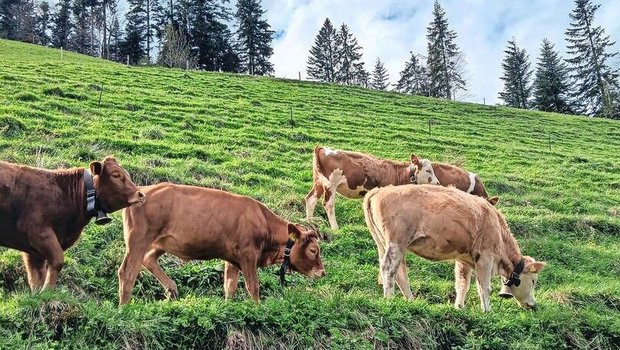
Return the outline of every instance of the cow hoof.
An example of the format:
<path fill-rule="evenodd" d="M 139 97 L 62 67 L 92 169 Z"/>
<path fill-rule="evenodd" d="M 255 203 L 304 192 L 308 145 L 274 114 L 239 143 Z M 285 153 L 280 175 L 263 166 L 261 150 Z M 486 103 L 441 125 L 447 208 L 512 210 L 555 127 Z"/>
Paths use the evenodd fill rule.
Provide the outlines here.
<path fill-rule="evenodd" d="M 170 289 L 166 289 L 166 293 L 165 294 L 168 300 L 174 301 L 177 300 L 178 296 L 178 290 L 174 289 L 175 290 Z"/>

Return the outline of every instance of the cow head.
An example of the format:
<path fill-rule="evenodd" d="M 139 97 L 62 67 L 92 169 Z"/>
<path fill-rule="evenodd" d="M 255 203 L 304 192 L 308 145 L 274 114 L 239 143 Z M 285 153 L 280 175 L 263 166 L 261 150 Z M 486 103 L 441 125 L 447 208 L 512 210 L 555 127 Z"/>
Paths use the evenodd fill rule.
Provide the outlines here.
<path fill-rule="evenodd" d="M 536 261 L 532 257 L 524 256 L 524 269 L 520 276 L 520 283 L 518 286 L 514 285 L 509 286 L 503 285 L 500 293 L 503 297 L 512 295 L 523 308 L 530 309 L 535 309 L 536 303 L 534 296 L 534 290 L 537 283 L 539 273 L 547 263 Z"/>
<path fill-rule="evenodd" d="M 90 164 L 90 170 L 93 176 L 93 180 L 97 195 L 99 200 L 108 212 L 113 212 L 129 206 L 142 204 L 145 199 L 145 194 L 139 191 L 137 186 L 133 183 L 127 171 L 123 169 L 114 157 L 109 156 L 104 158 L 101 162 L 95 161 Z"/>
<path fill-rule="evenodd" d="M 440 185 L 439 181 L 435 175 L 431 162 L 427 159 L 420 159 L 416 154 L 411 154 L 411 164 L 415 172 L 415 178 L 417 184 L 425 184 Z"/>
<path fill-rule="evenodd" d="M 320 254 L 319 237 L 317 230 L 306 228 L 298 224 L 289 223 L 288 228 L 291 239 L 296 240 L 291 250 L 290 256 L 291 268 L 296 271 L 306 276 L 316 278 L 323 277 L 325 273 Z"/>

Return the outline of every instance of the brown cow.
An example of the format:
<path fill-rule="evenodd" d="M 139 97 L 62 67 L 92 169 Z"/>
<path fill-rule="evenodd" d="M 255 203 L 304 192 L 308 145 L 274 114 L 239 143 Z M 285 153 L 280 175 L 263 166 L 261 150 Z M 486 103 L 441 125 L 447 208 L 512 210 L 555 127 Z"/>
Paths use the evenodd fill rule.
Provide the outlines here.
<path fill-rule="evenodd" d="M 463 307 L 466 294 L 469 289 L 472 271 L 476 271 L 476 280 L 482 309 L 489 312 L 490 279 L 495 275 L 501 275 L 506 285 L 522 307 L 532 308 L 536 305 L 533 293 L 538 274 L 546 264 L 521 254 L 519 247 L 501 213 L 487 201 L 479 197 L 466 194 L 454 188 L 424 185 L 388 187 L 373 190 L 364 197 L 363 207 L 367 225 L 377 245 L 383 282 L 384 296 L 389 297 L 394 294 L 394 278 L 406 298 L 412 298 L 407 273 L 405 254 L 407 250 L 432 261 L 455 260 L 455 270 L 456 308 Z"/>
<path fill-rule="evenodd" d="M 406 162 L 398 162 L 390 160 L 376 158 L 370 155 L 356 152 L 330 149 L 325 147 L 317 146 L 314 151 L 313 162 L 313 187 L 305 198 L 306 206 L 306 220 L 312 220 L 314 210 L 319 199 L 324 196 L 324 203 L 331 229 L 338 229 L 335 213 L 335 202 L 336 192 L 349 199 L 361 198 L 370 190 L 376 187 L 381 187 L 389 185 L 401 185 L 421 181 L 425 183 L 440 184 L 433 172 L 430 161 L 416 157 L 416 163 Z"/>
<path fill-rule="evenodd" d="M 227 299 L 233 296 L 236 290 L 240 270 L 243 274 L 246 288 L 253 299 L 259 302 L 259 291 L 257 268 L 288 261 L 284 251 L 290 247 L 290 268 L 310 277 L 322 277 L 325 273 L 320 256 L 317 232 L 287 221 L 277 216 L 263 204 L 251 198 L 214 189 L 165 183 L 140 188 L 150 198 L 143 207 L 123 209 L 123 217 L 126 252 L 123 262 L 118 272 L 120 305 L 129 301 L 136 278 L 143 264 L 159 281 L 173 300 L 179 293 L 176 284 L 164 272 L 158 264 L 157 259 L 166 252 L 185 260 L 195 259 L 206 260 L 218 258 L 225 260 L 225 295 Z"/>
<path fill-rule="evenodd" d="M 497 196 L 489 197 L 487 193 L 484 185 L 478 175 L 453 165 L 433 162 L 432 165 L 433 171 L 440 184 L 444 186 L 453 186 L 467 193 L 482 197 L 488 200 L 492 205 L 496 205 L 499 199 Z M 422 167 L 423 161 L 415 155 L 412 155 L 412 163 L 417 167 Z M 434 184 L 425 177 L 418 177 L 416 183 L 419 184 Z"/>
<path fill-rule="evenodd" d="M 89 171 L 80 168 L 55 171 L 18 165 L 0 161 L 0 245 L 22 251 L 30 287 L 33 291 L 53 287 L 64 264 L 63 252 L 74 244 L 90 219 L 102 211 L 110 213 L 131 205 L 143 203 L 145 199 L 144 195 L 131 180 L 129 175 L 113 157 L 106 157 L 100 162 L 91 162 Z"/>

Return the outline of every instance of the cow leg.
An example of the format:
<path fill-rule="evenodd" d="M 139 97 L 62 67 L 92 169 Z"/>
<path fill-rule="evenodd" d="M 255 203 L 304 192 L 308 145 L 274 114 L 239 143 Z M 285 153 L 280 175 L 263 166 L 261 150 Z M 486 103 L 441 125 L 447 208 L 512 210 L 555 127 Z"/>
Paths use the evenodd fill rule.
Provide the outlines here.
<path fill-rule="evenodd" d="M 393 242 L 389 242 L 386 250 L 380 264 L 380 268 L 382 273 L 383 279 L 383 283 L 384 297 L 392 297 L 394 293 L 394 279 L 397 271 L 402 260 L 404 256 L 405 250 L 397 244 Z"/>
<path fill-rule="evenodd" d="M 310 221 L 313 217 L 314 210 L 319 199 L 323 196 L 324 192 L 323 187 L 319 184 L 315 182 L 313 187 L 305 198 L 306 210 L 306 220 Z"/>
<path fill-rule="evenodd" d="M 55 286 L 57 282 L 58 276 L 64 264 L 64 253 L 53 230 L 49 229 L 46 229 L 30 239 L 31 245 L 39 252 L 41 257 L 47 262 L 46 276 L 42 288 L 44 290 Z"/>
<path fill-rule="evenodd" d="M 405 260 L 404 256 L 399 265 L 396 275 L 396 282 L 404 297 L 408 300 L 412 300 L 413 298 L 407 273 L 406 258 Z"/>
<path fill-rule="evenodd" d="M 34 253 L 35 254 L 22 253 L 23 261 L 26 269 L 28 280 L 29 285 L 32 292 L 35 292 L 41 289 L 43 286 L 46 273 L 45 259 L 38 254 Z"/>
<path fill-rule="evenodd" d="M 259 291 L 258 277 L 257 268 L 257 259 L 251 254 L 245 255 L 243 261 L 240 262 L 240 269 L 243 274 L 246 288 L 248 292 L 252 298 L 256 303 L 260 302 Z"/>
<path fill-rule="evenodd" d="M 166 292 L 168 299 L 172 300 L 176 300 L 178 296 L 178 289 L 176 283 L 171 279 L 166 274 L 158 263 L 158 258 L 166 252 L 156 247 L 154 247 L 146 254 L 143 260 L 143 265 L 151 272 L 164 288 Z"/>
<path fill-rule="evenodd" d="M 232 299 L 238 287 L 238 283 L 240 270 L 232 264 L 226 261 L 224 268 L 224 285 L 225 299 L 227 300 Z"/>
<path fill-rule="evenodd" d="M 491 287 L 490 282 L 492 274 L 492 264 L 490 260 L 482 258 L 477 262 L 475 267 L 477 287 L 481 303 L 481 308 L 486 312 L 490 311 L 490 299 Z"/>
<path fill-rule="evenodd" d="M 126 234 L 126 252 L 122 263 L 118 270 L 119 288 L 119 304 L 122 305 L 129 302 L 134 284 L 143 262 L 146 251 L 150 242 L 145 242 L 145 235 L 141 235 L 137 233 L 136 236 L 142 236 L 140 237 L 136 237 L 132 240 L 133 237 L 129 236 L 129 241 Z"/>
<path fill-rule="evenodd" d="M 335 209 L 335 203 L 336 193 L 335 189 L 331 188 L 325 190 L 324 202 L 324 206 L 327 214 L 329 223 L 330 223 L 330 227 L 334 230 L 338 230 L 338 225 L 336 220 Z"/>
<path fill-rule="evenodd" d="M 457 309 L 464 307 L 465 298 L 469 290 L 470 286 L 471 277 L 473 269 L 468 265 L 458 261 L 456 261 L 455 264 L 454 275 L 455 273 L 455 285 L 456 297 L 454 305 Z"/>

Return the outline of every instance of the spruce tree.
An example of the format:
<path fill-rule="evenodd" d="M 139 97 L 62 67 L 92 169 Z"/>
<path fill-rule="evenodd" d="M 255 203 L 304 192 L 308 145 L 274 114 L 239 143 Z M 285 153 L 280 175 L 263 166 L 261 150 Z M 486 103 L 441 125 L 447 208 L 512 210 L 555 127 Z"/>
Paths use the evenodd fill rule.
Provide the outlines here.
<path fill-rule="evenodd" d="M 274 33 L 265 19 L 261 19 L 266 11 L 263 11 L 259 0 L 238 0 L 237 7 L 236 18 L 238 22 L 238 28 L 236 33 L 239 45 L 238 49 L 240 53 L 241 67 L 242 72 L 246 72 L 251 75 L 266 75 L 273 74 L 274 70 L 273 65 L 269 60 L 273 52 L 271 45 Z"/>
<path fill-rule="evenodd" d="M 336 37 L 337 33 L 330 20 L 326 18 L 315 40 L 314 44 L 310 50 L 310 55 L 307 62 L 307 69 L 306 71 L 310 79 L 326 82 L 336 82 L 336 72 L 338 60 L 337 52 Z"/>
<path fill-rule="evenodd" d="M 36 43 L 46 46 L 50 43 L 50 37 L 48 33 L 50 25 L 50 11 L 49 2 L 43 1 L 39 4 L 36 19 L 36 25 L 35 29 L 36 37 Z"/>
<path fill-rule="evenodd" d="M 569 93 L 571 88 L 568 81 L 568 71 L 566 65 L 562 60 L 558 53 L 554 49 L 554 45 L 545 38 L 542 43 L 533 85 L 534 107 L 539 110 L 544 111 L 562 113 L 572 113 L 571 103 L 569 97 Z"/>
<path fill-rule="evenodd" d="M 21 0 L 0 0 L 0 38 L 15 40 L 17 35 L 15 33 L 16 27 L 15 8 L 18 6 Z"/>
<path fill-rule="evenodd" d="M 72 6 L 72 10 L 74 22 L 73 34 L 71 37 L 70 49 L 79 53 L 86 54 L 90 53 L 91 40 L 90 31 L 91 30 L 90 23 L 90 18 L 88 8 L 89 0 L 74 0 Z"/>
<path fill-rule="evenodd" d="M 503 100 L 507 106 L 529 109 L 531 92 L 532 88 L 531 83 L 531 78 L 532 72 L 530 68 L 529 58 L 525 50 L 518 47 L 514 38 L 508 42 L 502 65 L 504 72 L 500 79 L 504 81 L 504 87 L 503 91 L 499 93 L 499 97 Z"/>
<path fill-rule="evenodd" d="M 377 58 L 374 68 L 371 81 L 370 88 L 378 90 L 386 90 L 389 85 L 389 78 L 387 70 L 379 58 Z"/>
<path fill-rule="evenodd" d="M 120 62 L 124 59 L 121 52 L 122 33 L 117 10 L 116 11 L 116 7 L 110 7 L 110 12 L 109 16 L 110 20 L 110 25 L 108 34 L 106 54 L 106 58 L 115 61 Z"/>
<path fill-rule="evenodd" d="M 69 39 L 71 36 L 73 25 L 71 19 L 71 0 L 60 0 L 56 5 L 56 11 L 53 16 L 52 33 L 51 42 L 54 47 L 68 49 L 69 43 Z"/>
<path fill-rule="evenodd" d="M 414 95 L 429 96 L 430 92 L 430 81 L 427 68 L 423 64 L 423 58 L 411 52 L 410 60 L 406 62 L 404 70 L 400 72 L 400 77 L 395 87 L 397 91 Z"/>
<path fill-rule="evenodd" d="M 13 39 L 30 43 L 34 43 L 36 40 L 36 33 L 35 29 L 36 23 L 36 14 L 34 0 L 21 0 L 12 8 L 14 23 L 15 27 L 13 29 L 14 37 Z"/>
<path fill-rule="evenodd" d="M 336 83 L 337 82 L 347 85 L 354 85 L 352 84 L 362 85 L 360 81 L 367 74 L 361 61 L 362 55 L 362 49 L 357 40 L 353 35 L 347 25 L 343 23 L 336 35 L 337 67 L 335 74 Z"/>
<path fill-rule="evenodd" d="M 433 19 L 427 29 L 428 48 L 427 65 L 430 76 L 430 96 L 451 99 L 455 96 L 457 90 L 466 90 L 466 83 L 463 70 L 464 62 L 463 57 L 455 41 L 457 37 L 456 32 L 449 29 L 445 11 L 441 7 L 437 0 L 434 2 Z"/>
<path fill-rule="evenodd" d="M 609 36 L 605 36 L 603 27 L 594 25 L 594 14 L 601 5 L 593 5 L 590 0 L 575 0 L 575 7 L 570 16 L 571 22 L 569 28 L 565 31 L 566 36 L 568 53 L 572 57 L 566 60 L 570 65 L 570 75 L 576 86 L 574 96 L 582 105 L 581 112 L 592 115 L 604 117 L 614 117 L 614 97 L 619 88 L 618 75 L 618 70 L 609 66 L 608 60 L 615 56 L 617 52 L 610 53 L 606 52 L 616 43 L 611 41 Z"/>
<path fill-rule="evenodd" d="M 145 50 L 146 32 L 146 5 L 145 0 L 129 0 L 128 2 L 130 6 L 129 10 L 126 14 L 125 38 L 121 41 L 119 49 L 122 56 L 125 57 L 129 56 L 129 64 L 138 64 L 147 54 Z"/>

